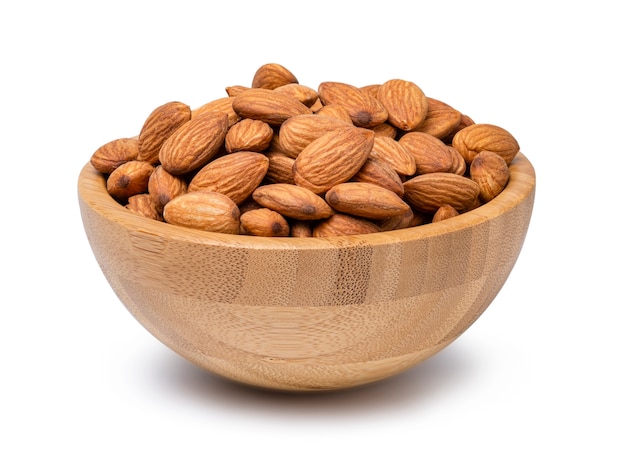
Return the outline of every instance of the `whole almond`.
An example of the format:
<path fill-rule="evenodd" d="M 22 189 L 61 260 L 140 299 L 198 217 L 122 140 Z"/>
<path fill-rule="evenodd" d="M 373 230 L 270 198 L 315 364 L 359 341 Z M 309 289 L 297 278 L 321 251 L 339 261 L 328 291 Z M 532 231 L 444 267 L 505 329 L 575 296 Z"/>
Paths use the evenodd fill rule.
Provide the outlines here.
<path fill-rule="evenodd" d="M 413 157 L 416 165 L 416 174 L 423 174 L 437 172 L 448 172 L 452 169 L 453 161 L 448 146 L 439 139 L 426 133 L 420 132 L 409 132 L 404 135 L 398 140 Z"/>
<path fill-rule="evenodd" d="M 374 132 L 365 128 L 350 126 L 346 126 L 326 133 L 312 142 L 302 150 L 295 160 L 293 168 L 294 174 L 294 180 L 296 184 L 305 187 L 318 194 L 323 193 L 336 184 L 350 180 L 359 170 L 369 156 L 374 142 Z"/>
<path fill-rule="evenodd" d="M 459 123 L 447 136 L 442 138 L 445 143 L 451 145 L 453 139 L 455 134 L 459 131 L 468 126 L 475 124 L 474 120 L 469 116 L 465 114 L 461 113 L 461 118 Z"/>
<path fill-rule="evenodd" d="M 154 220 L 163 221 L 161 211 L 149 194 L 145 193 L 142 193 L 129 197 L 126 207 L 127 209 L 144 217 Z"/>
<path fill-rule="evenodd" d="M 226 113 L 218 111 L 208 111 L 187 122 L 177 129 L 163 144 L 160 151 L 159 158 L 162 165 L 168 172 L 174 175 L 180 175 L 189 173 L 203 166 L 213 158 L 222 148 L 228 128 L 228 117 Z"/>
<path fill-rule="evenodd" d="M 381 232 L 380 227 L 373 222 L 364 218 L 360 218 L 345 214 L 336 213 L 326 219 L 322 220 L 315 225 L 312 233 L 313 237 L 331 237 L 353 235 Z"/>
<path fill-rule="evenodd" d="M 164 220 L 171 224 L 207 231 L 234 234 L 238 234 L 240 230 L 240 212 L 236 204 L 228 197 L 222 194 L 213 192 L 190 192 L 172 199 L 165 207 L 163 213 Z"/>
<path fill-rule="evenodd" d="M 269 165 L 269 159 L 262 153 L 247 151 L 241 151 L 216 158 L 207 164 L 196 173 L 191 180 L 188 188 L 188 192 L 205 191 L 211 191 L 223 194 L 229 197 L 235 204 L 239 204 L 246 200 L 260 184 L 267 172 Z"/>
<path fill-rule="evenodd" d="M 283 183 L 277 183 L 259 186 L 252 194 L 252 198 L 260 205 L 278 212 L 286 217 L 301 220 L 315 220 L 329 217 L 334 212 L 323 198 L 306 188 L 295 185 Z"/>
<path fill-rule="evenodd" d="M 375 132 L 377 136 L 387 137 L 392 138 L 396 138 L 398 134 L 398 129 L 390 124 L 385 122 L 385 123 L 380 124 L 369 129 Z"/>
<path fill-rule="evenodd" d="M 182 194 L 186 193 L 188 184 L 184 178 L 179 176 L 175 176 L 166 171 L 160 164 L 155 169 L 150 176 L 148 182 L 148 192 L 152 199 L 154 204 L 161 213 L 163 208 L 169 201 Z"/>
<path fill-rule="evenodd" d="M 448 219 L 459 215 L 459 212 L 451 206 L 446 204 L 440 207 L 434 214 L 432 219 L 432 223 L 434 223 Z"/>
<path fill-rule="evenodd" d="M 519 144 L 512 134 L 503 128 L 492 124 L 473 124 L 462 129 L 455 134 L 451 145 L 458 150 L 469 165 L 481 151 L 490 151 L 500 155 L 509 165 L 520 149 Z"/>
<path fill-rule="evenodd" d="M 428 103 L 427 98 L 419 86 L 412 82 L 399 79 L 392 79 L 383 83 L 378 90 L 377 94 L 377 98 L 387 111 L 388 115 L 388 122 L 402 131 L 409 131 L 414 129 L 420 125 L 427 116 L 428 108 Z"/>
<path fill-rule="evenodd" d="M 328 116 L 308 114 L 292 116 L 281 124 L 277 138 L 284 153 L 291 157 L 295 158 L 307 145 L 327 132 L 341 128 L 345 128 L 348 124 L 340 119 L 334 117 Z"/>
<path fill-rule="evenodd" d="M 470 166 L 470 176 L 478 185 L 480 189 L 480 198 L 486 202 L 490 201 L 503 191 L 507 184 L 510 176 L 510 169 L 503 157 L 491 151 L 481 151 L 473 160 Z"/>
<path fill-rule="evenodd" d="M 290 229 L 287 220 L 277 212 L 266 208 L 261 208 L 248 211 L 240 215 L 240 232 L 247 235 L 270 237 L 286 237 L 290 235 Z"/>
<path fill-rule="evenodd" d="M 251 83 L 252 88 L 257 88 L 274 89 L 278 87 L 292 83 L 298 83 L 298 81 L 294 74 L 285 67 L 276 63 L 269 63 L 263 65 L 258 68 L 253 77 L 252 84 Z"/>
<path fill-rule="evenodd" d="M 417 128 L 413 129 L 416 131 L 427 133 L 441 139 L 445 137 L 455 130 L 460 123 L 461 119 L 461 113 L 449 105 L 443 102 L 433 98 L 427 98 L 428 107 L 426 116 Z"/>
<path fill-rule="evenodd" d="M 215 111 L 225 113 L 228 117 L 228 126 L 230 127 L 237 123 L 241 118 L 233 109 L 232 106 L 233 99 L 230 97 L 223 97 L 211 101 L 204 104 L 198 108 L 192 111 L 192 119 L 204 113 Z"/>
<path fill-rule="evenodd" d="M 339 104 L 331 104 L 329 105 L 323 105 L 320 109 L 316 111 L 316 114 L 320 116 L 328 116 L 336 118 L 341 120 L 353 126 L 352 120 L 347 109 L 343 106 Z"/>
<path fill-rule="evenodd" d="M 306 106 L 311 107 L 317 102 L 318 98 L 318 94 L 316 90 L 307 86 L 296 83 L 291 83 L 284 85 L 280 86 L 274 89 L 277 92 L 283 93 L 295 98 Z"/>
<path fill-rule="evenodd" d="M 149 162 L 133 160 L 125 163 L 116 168 L 109 176 L 106 183 L 107 190 L 110 195 L 118 200 L 123 201 L 134 195 L 142 193 L 147 193 L 148 187 L 148 183 L 150 176 L 155 169 Z"/>
<path fill-rule="evenodd" d="M 412 154 L 405 147 L 401 142 L 389 137 L 385 136 L 375 135 L 374 144 L 371 152 L 371 156 L 387 162 L 398 174 L 408 176 L 413 175 L 416 171 L 416 163 Z"/>
<path fill-rule="evenodd" d="M 430 213 L 434 213 L 442 206 L 447 204 L 454 208 L 460 212 L 465 211 L 474 206 L 479 195 L 480 190 L 478 184 L 472 180 L 463 176 L 451 173 L 429 173 L 416 176 L 404 182 L 404 190 L 405 188 L 404 200 L 412 207 L 419 211 Z"/>
<path fill-rule="evenodd" d="M 265 178 L 270 183 L 284 183 L 295 184 L 293 176 L 293 166 L 295 159 L 277 150 L 274 150 L 264 153 L 269 160 L 269 166 Z"/>
<path fill-rule="evenodd" d="M 361 86 L 360 89 L 367 94 L 372 97 L 377 98 L 378 92 L 381 86 L 381 84 L 371 84 L 369 85 Z"/>
<path fill-rule="evenodd" d="M 247 118 L 240 121 L 229 128 L 225 138 L 225 150 L 230 153 L 240 151 L 249 151 L 260 152 L 266 150 L 269 146 L 272 140 L 274 133 L 273 129 L 266 123 L 262 121 Z"/>
<path fill-rule="evenodd" d="M 318 88 L 318 94 L 320 99 L 324 105 L 337 104 L 342 105 L 348 112 L 354 125 L 361 127 L 370 128 L 385 122 L 388 117 L 386 109 L 376 98 L 371 96 L 364 91 L 350 84 L 338 82 L 322 82 Z"/>
<path fill-rule="evenodd" d="M 405 212 L 399 215 L 394 216 L 382 219 L 377 222 L 378 225 L 382 231 L 387 231 L 407 228 L 412 226 L 414 221 L 414 212 L 411 208 Z"/>
<path fill-rule="evenodd" d="M 290 225 L 290 236 L 292 237 L 305 238 L 313 236 L 312 227 L 312 223 L 308 221 L 298 220 L 293 220 Z"/>
<path fill-rule="evenodd" d="M 370 156 L 355 175 L 351 179 L 351 181 L 372 183 L 395 193 L 399 196 L 403 196 L 404 192 L 403 182 L 398 173 L 386 162 L 378 158 Z"/>
<path fill-rule="evenodd" d="M 260 120 L 265 122 L 272 126 L 278 126 L 290 117 L 303 114 L 312 114 L 311 110 L 305 105 L 295 98 L 290 95 L 267 89 L 256 88 L 247 90 L 232 98 L 232 108 L 240 117 Z"/>
<path fill-rule="evenodd" d="M 240 85 L 233 85 L 225 88 L 226 94 L 227 92 L 228 97 L 234 97 L 251 88 Z"/>
<path fill-rule="evenodd" d="M 326 192 L 325 197 L 328 204 L 336 211 L 356 216 L 372 219 L 381 219 L 404 214 L 411 208 L 395 193 L 378 185 L 366 182 L 346 182 L 334 186 Z"/>
<path fill-rule="evenodd" d="M 186 104 L 181 102 L 173 101 L 162 105 L 153 110 L 144 123 L 138 138 L 138 160 L 145 161 L 152 164 L 156 164 L 159 160 L 159 153 L 163 144 L 178 128 L 191 119 L 191 108 Z"/>
<path fill-rule="evenodd" d="M 448 150 L 450 154 L 452 162 L 449 172 L 451 172 L 460 175 L 466 175 L 467 165 L 463 157 L 460 152 L 451 146 L 447 145 Z"/>
<path fill-rule="evenodd" d="M 134 137 L 132 138 L 121 138 L 113 140 L 99 147 L 92 155 L 90 161 L 93 167 L 100 172 L 104 174 L 109 174 L 118 167 L 124 163 L 136 159 L 138 154 L 138 139 Z"/>

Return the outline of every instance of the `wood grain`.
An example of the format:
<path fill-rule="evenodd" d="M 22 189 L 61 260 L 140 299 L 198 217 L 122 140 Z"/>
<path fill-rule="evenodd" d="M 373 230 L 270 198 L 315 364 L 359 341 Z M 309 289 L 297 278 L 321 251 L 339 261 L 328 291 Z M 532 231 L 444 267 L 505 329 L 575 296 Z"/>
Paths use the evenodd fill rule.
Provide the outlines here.
<path fill-rule="evenodd" d="M 536 184 L 534 168 L 521 152 L 512 163 L 509 186 L 496 198 L 484 206 L 445 221 L 401 230 L 357 236 L 326 238 L 271 238 L 219 234 L 187 229 L 143 218 L 126 210 L 107 194 L 104 179 L 89 163 L 84 166 L 78 179 L 78 198 L 85 231 L 94 255 L 115 293 L 140 324 L 172 350 L 206 370 L 244 384 L 288 391 L 312 391 L 341 389 L 378 381 L 405 371 L 438 352 L 461 335 L 491 303 L 507 279 L 520 253 L 531 217 Z"/>

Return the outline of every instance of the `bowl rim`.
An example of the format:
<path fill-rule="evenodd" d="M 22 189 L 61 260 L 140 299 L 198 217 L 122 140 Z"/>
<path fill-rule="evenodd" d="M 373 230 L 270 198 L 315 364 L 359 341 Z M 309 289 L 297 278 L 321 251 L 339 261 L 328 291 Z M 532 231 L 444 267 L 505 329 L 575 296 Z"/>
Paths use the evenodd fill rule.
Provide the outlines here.
<path fill-rule="evenodd" d="M 220 233 L 193 229 L 170 224 L 143 217 L 130 211 L 110 196 L 106 189 L 105 175 L 99 172 L 88 162 L 83 166 L 78 178 L 78 196 L 82 216 L 84 209 L 89 209 L 108 221 L 116 223 L 130 231 L 158 236 L 169 239 L 200 244 L 262 249 L 281 249 L 333 248 L 351 246 L 375 246 L 422 239 L 455 232 L 472 227 L 499 216 L 513 209 L 530 196 L 534 196 L 536 177 L 534 167 L 525 155 L 519 152 L 510 164 L 510 178 L 504 190 L 492 200 L 474 209 L 444 221 L 395 230 L 364 234 L 333 237 L 313 237 L 307 238 L 285 237 L 263 237 Z"/>

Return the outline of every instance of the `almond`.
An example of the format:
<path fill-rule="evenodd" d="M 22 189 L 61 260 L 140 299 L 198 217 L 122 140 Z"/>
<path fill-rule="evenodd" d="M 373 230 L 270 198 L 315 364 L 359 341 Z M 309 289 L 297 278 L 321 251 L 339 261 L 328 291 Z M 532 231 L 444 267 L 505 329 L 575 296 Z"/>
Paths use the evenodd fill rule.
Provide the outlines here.
<path fill-rule="evenodd" d="M 233 109 L 232 106 L 233 99 L 230 97 L 222 97 L 224 98 L 219 98 L 204 104 L 198 108 L 192 111 L 192 119 L 204 113 L 209 112 L 215 111 L 220 112 L 227 114 L 228 118 L 228 126 L 230 127 L 237 123 L 241 119 Z"/>
<path fill-rule="evenodd" d="M 295 159 L 277 150 L 274 150 L 264 153 L 269 160 L 269 166 L 265 178 L 269 183 L 284 183 L 295 184 L 293 176 L 293 166 Z"/>
<path fill-rule="evenodd" d="M 450 153 L 452 163 L 449 172 L 451 172 L 460 175 L 465 175 L 467 170 L 467 165 L 463 157 L 460 152 L 451 146 L 447 146 L 448 150 Z"/>
<path fill-rule="evenodd" d="M 290 117 L 303 114 L 312 114 L 311 110 L 297 99 L 289 95 L 275 91 L 266 89 L 257 88 L 247 90 L 232 98 L 232 105 L 233 109 L 240 117 L 260 120 L 265 122 L 272 126 L 277 126 L 281 124 Z"/>
<path fill-rule="evenodd" d="M 327 116 L 336 118 L 341 120 L 353 126 L 352 120 L 347 109 L 343 106 L 339 104 L 331 104 L 323 106 L 318 110 L 316 111 L 316 115 L 321 116 Z"/>
<path fill-rule="evenodd" d="M 128 198 L 128 202 L 126 206 L 127 209 L 144 217 L 154 220 L 163 221 L 160 208 L 156 204 L 151 196 L 145 192 L 140 194 L 134 195 Z"/>
<path fill-rule="evenodd" d="M 124 201 L 134 195 L 147 192 L 148 188 L 148 183 L 150 176 L 155 169 L 149 162 L 134 160 L 121 165 L 112 172 L 109 176 L 106 183 L 108 193 L 117 200 Z"/>
<path fill-rule="evenodd" d="M 155 168 L 155 169 L 150 176 L 148 182 L 148 192 L 158 210 L 162 212 L 163 207 L 170 201 L 176 197 L 187 192 L 187 181 L 181 177 L 170 174 L 160 165 Z"/>
<path fill-rule="evenodd" d="M 159 155 L 159 159 L 163 167 L 170 173 L 174 175 L 180 175 L 189 173 L 203 166 L 215 156 L 223 146 L 228 127 L 228 117 L 226 113 L 218 111 L 208 111 L 187 122 L 180 127 L 164 142 Z"/>
<path fill-rule="evenodd" d="M 350 180 L 359 170 L 369 156 L 374 142 L 374 132 L 360 127 L 347 126 L 326 133 L 312 142 L 302 150 L 295 160 L 293 168 L 294 174 L 294 180 L 296 184 L 305 187 L 318 194 L 323 193 L 336 184 Z"/>
<path fill-rule="evenodd" d="M 473 160 L 470 166 L 470 176 L 478 185 L 480 189 L 480 198 L 486 202 L 490 201 L 503 191 L 508 182 L 510 175 L 510 170 L 505 160 L 500 155 L 490 151 L 481 151 Z"/>
<path fill-rule="evenodd" d="M 144 123 L 138 138 L 138 160 L 145 161 L 152 164 L 156 164 L 159 160 L 159 153 L 163 144 L 178 128 L 191 119 L 191 110 L 189 106 L 181 102 L 174 101 L 164 104 L 152 111 Z"/>
<path fill-rule="evenodd" d="M 371 152 L 371 156 L 384 161 L 390 165 L 398 174 L 408 176 L 413 175 L 416 171 L 416 163 L 412 154 L 405 147 L 402 143 L 390 137 L 385 136 L 375 135 L 374 144 Z"/>
<path fill-rule="evenodd" d="M 354 125 L 361 127 L 370 128 L 385 122 L 388 116 L 384 106 L 375 98 L 369 95 L 364 91 L 352 85 L 339 82 L 322 82 L 318 88 L 318 94 L 323 105 L 338 104 L 344 107 L 348 112 Z"/>
<path fill-rule="evenodd" d="M 372 219 L 381 219 L 404 214 L 411 208 L 395 193 L 378 185 L 366 182 L 346 182 L 334 186 L 326 192 L 325 197 L 326 201 L 334 210 L 351 215 Z"/>
<path fill-rule="evenodd" d="M 416 174 L 423 174 L 437 172 L 450 172 L 453 163 L 452 156 L 446 144 L 439 139 L 426 133 L 420 132 L 408 132 L 398 140 L 413 157 L 416 165 Z"/>
<path fill-rule="evenodd" d="M 463 176 L 451 173 L 429 173 L 416 176 L 404 183 L 405 194 L 404 199 L 409 205 L 419 211 L 430 213 L 434 213 L 442 206 L 447 204 L 461 212 L 465 211 L 474 206 L 478 197 L 480 190 L 478 184 L 472 180 Z"/>
<path fill-rule="evenodd" d="M 290 235 L 290 230 L 288 222 L 283 216 L 276 212 L 267 208 L 261 208 L 248 211 L 240 215 L 240 231 L 242 234 L 268 237 L 286 237 Z"/>
<path fill-rule="evenodd" d="M 274 89 L 274 91 L 286 94 L 296 99 L 308 107 L 312 107 L 316 103 L 318 99 L 318 94 L 316 90 L 307 86 L 302 85 L 298 83 L 290 83 L 285 85 L 280 86 Z"/>
<path fill-rule="evenodd" d="M 446 204 L 440 207 L 434 214 L 432 220 L 433 223 L 445 220 L 459 215 L 459 212 L 451 206 Z"/>
<path fill-rule="evenodd" d="M 461 118 L 460 122 L 455 129 L 450 132 L 447 136 L 441 139 L 447 144 L 451 144 L 454 136 L 457 132 L 466 127 L 475 124 L 472 118 L 465 114 L 461 113 Z"/>
<path fill-rule="evenodd" d="M 427 133 L 441 139 L 453 132 L 460 123 L 461 119 L 461 113 L 444 102 L 431 98 L 427 98 L 428 107 L 426 116 L 417 128 L 413 130 Z"/>
<path fill-rule="evenodd" d="M 372 183 L 395 193 L 399 196 L 403 196 L 404 190 L 403 183 L 397 172 L 386 162 L 380 159 L 376 158 L 370 156 L 355 175 L 351 179 L 352 181 Z"/>
<path fill-rule="evenodd" d="M 371 221 L 363 218 L 359 218 L 344 214 L 336 213 L 330 217 L 317 223 L 313 229 L 312 233 L 313 237 L 331 237 L 351 235 L 366 234 L 381 232 L 381 228 Z"/>
<path fill-rule="evenodd" d="M 284 153 L 291 157 L 295 158 L 307 145 L 327 132 L 341 128 L 345 128 L 348 124 L 340 119 L 334 117 L 328 116 L 308 114 L 292 116 L 281 124 L 277 138 Z"/>
<path fill-rule="evenodd" d="M 287 217 L 299 220 L 315 220 L 325 218 L 331 216 L 333 211 L 324 199 L 306 188 L 295 185 L 282 183 L 276 183 L 258 187 L 252 194 L 252 198 L 259 204 L 264 207 L 274 210 Z"/>
<path fill-rule="evenodd" d="M 234 85 L 225 88 L 228 97 L 234 97 L 251 88 L 240 85 Z"/>
<path fill-rule="evenodd" d="M 194 175 L 189 184 L 188 192 L 205 191 L 211 191 L 221 193 L 232 199 L 235 204 L 239 204 L 246 200 L 259 185 L 265 176 L 269 166 L 269 160 L 264 154 L 247 151 L 241 151 L 216 158 L 207 164 Z"/>
<path fill-rule="evenodd" d="M 236 204 L 228 197 L 222 194 L 213 192 L 189 192 L 171 200 L 165 207 L 163 213 L 164 220 L 168 223 L 207 231 L 234 234 L 238 234 L 240 230 L 240 213 Z"/>
<path fill-rule="evenodd" d="M 462 129 L 455 134 L 451 145 L 458 150 L 464 158 L 467 164 L 471 164 L 472 160 L 482 151 L 490 151 L 500 155 L 509 165 L 521 148 L 513 135 L 503 128 L 495 125 L 487 124 L 473 124 Z"/>
<path fill-rule="evenodd" d="M 258 68 L 253 77 L 252 84 L 251 83 L 252 88 L 263 88 L 272 90 L 278 87 L 292 83 L 298 83 L 298 81 L 294 74 L 285 67 L 276 63 L 267 63 Z"/>
<path fill-rule="evenodd" d="M 428 108 L 428 102 L 425 95 L 419 86 L 412 82 L 399 79 L 393 79 L 387 81 L 380 86 L 377 93 L 377 98 L 387 111 L 388 115 L 388 122 L 399 129 L 405 131 L 413 130 L 421 124 L 427 116 Z"/>
<path fill-rule="evenodd" d="M 272 140 L 274 133 L 273 129 L 265 122 L 248 118 L 242 120 L 230 127 L 225 137 L 225 150 L 230 153 L 240 151 L 248 151 L 261 152 L 268 148 Z"/>
<path fill-rule="evenodd" d="M 396 138 L 398 134 L 398 129 L 390 124 L 385 122 L 385 123 L 380 124 L 369 129 L 374 131 L 377 136 L 382 136 L 392 138 Z"/>
<path fill-rule="evenodd" d="M 313 235 L 311 222 L 306 221 L 294 220 L 290 225 L 290 237 L 297 237 L 301 238 L 312 237 Z"/>
<path fill-rule="evenodd" d="M 121 138 L 113 140 L 99 147 L 92 155 L 90 162 L 95 169 L 104 174 L 109 174 L 119 166 L 129 161 L 136 160 L 138 153 L 138 139 L 136 138 Z"/>
<path fill-rule="evenodd" d="M 394 216 L 383 219 L 377 222 L 378 225 L 382 231 L 387 231 L 407 228 L 412 226 L 414 221 L 414 213 L 412 209 L 410 209 L 405 212 L 399 215 Z"/>

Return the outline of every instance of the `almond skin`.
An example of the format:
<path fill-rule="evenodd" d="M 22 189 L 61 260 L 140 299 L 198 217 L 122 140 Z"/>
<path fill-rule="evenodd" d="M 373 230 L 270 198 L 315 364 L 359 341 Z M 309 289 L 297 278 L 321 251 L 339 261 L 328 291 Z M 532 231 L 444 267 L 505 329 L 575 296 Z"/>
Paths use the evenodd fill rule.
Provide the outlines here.
<path fill-rule="evenodd" d="M 162 105 L 153 110 L 144 123 L 140 132 L 138 139 L 138 160 L 145 161 L 152 164 L 158 163 L 160 150 L 163 144 L 178 128 L 191 119 L 191 110 L 189 106 L 181 102 L 174 101 Z"/>
<path fill-rule="evenodd" d="M 405 147 L 401 142 L 387 136 L 376 135 L 371 153 L 371 156 L 377 158 L 386 162 L 400 175 L 410 176 L 414 174 L 417 169 L 415 160 L 413 156 Z"/>
<path fill-rule="evenodd" d="M 354 125 L 361 127 L 370 128 L 383 123 L 387 120 L 388 116 L 386 109 L 376 98 L 371 96 L 364 91 L 352 85 L 339 82 L 322 82 L 318 88 L 318 94 L 320 99 L 324 105 L 338 104 L 344 107 L 348 112 Z"/>
<path fill-rule="evenodd" d="M 169 202 L 165 207 L 163 213 L 164 220 L 171 224 L 207 231 L 231 234 L 238 234 L 240 230 L 240 212 L 236 204 L 228 197 L 222 194 L 213 192 L 191 192 L 182 195 Z"/>
<path fill-rule="evenodd" d="M 159 155 L 159 159 L 163 167 L 170 173 L 174 175 L 180 175 L 189 173 L 203 166 L 215 156 L 223 146 L 228 127 L 228 117 L 226 113 L 218 111 L 208 111 L 187 122 L 180 127 L 164 142 Z"/>
<path fill-rule="evenodd" d="M 277 150 L 272 150 L 265 153 L 266 156 L 269 160 L 269 166 L 265 178 L 268 183 L 284 183 L 295 184 L 293 177 L 293 166 L 295 159 Z"/>
<path fill-rule="evenodd" d="M 453 132 L 460 123 L 461 119 L 461 113 L 444 102 L 431 98 L 427 98 L 428 107 L 426 116 L 417 128 L 413 130 L 427 133 L 441 139 Z"/>
<path fill-rule="evenodd" d="M 440 207 L 434 214 L 432 219 L 432 223 L 438 222 L 447 219 L 452 218 L 459 215 L 459 212 L 451 206 L 446 204 Z"/>
<path fill-rule="evenodd" d="M 337 104 L 330 104 L 321 107 L 320 109 L 316 111 L 316 115 L 321 116 L 328 116 L 336 118 L 341 120 L 353 126 L 353 123 L 349 113 L 346 108 L 341 105 Z"/>
<path fill-rule="evenodd" d="M 446 144 L 439 139 L 431 135 L 421 132 L 408 132 L 398 140 L 413 157 L 416 165 L 416 174 L 423 174 L 437 172 L 449 172 L 454 162 Z"/>
<path fill-rule="evenodd" d="M 95 169 L 104 174 L 109 174 L 122 164 L 136 159 L 138 155 L 138 140 L 135 136 L 134 138 L 121 138 L 113 140 L 99 147 L 92 155 L 90 162 Z"/>
<path fill-rule="evenodd" d="M 334 186 L 325 194 L 325 198 L 329 205 L 336 211 L 356 216 L 372 219 L 382 219 L 405 214 L 411 208 L 395 193 L 378 185 L 366 182 L 346 182 Z"/>
<path fill-rule="evenodd" d="M 247 211 L 240 216 L 241 223 L 240 230 L 241 234 L 268 237 L 286 237 L 290 235 L 290 230 L 288 222 L 283 216 L 276 212 L 267 208 L 261 208 Z"/>
<path fill-rule="evenodd" d="M 254 119 L 263 121 L 272 126 L 279 126 L 290 117 L 302 114 L 312 114 L 311 110 L 297 99 L 289 95 L 268 89 L 255 88 L 247 90 L 232 98 L 232 108 L 240 117 Z"/>
<path fill-rule="evenodd" d="M 429 213 L 434 213 L 442 206 L 447 204 L 454 208 L 460 212 L 465 211 L 475 206 L 479 195 L 480 190 L 478 184 L 472 180 L 463 176 L 451 173 L 429 173 L 413 177 L 404 183 L 405 192 L 404 199 L 409 205 L 419 211 Z"/>
<path fill-rule="evenodd" d="M 196 173 L 189 184 L 188 192 L 205 191 L 212 191 L 226 195 L 236 204 L 240 204 L 249 197 L 260 184 L 267 172 L 269 165 L 269 160 L 264 154 L 248 151 L 242 151 L 219 157 L 207 164 Z"/>
<path fill-rule="evenodd" d="M 312 107 L 318 100 L 318 96 L 317 91 L 312 88 L 302 85 L 298 83 L 290 83 L 285 85 L 281 85 L 273 90 L 280 93 L 286 94 L 296 99 L 308 107 Z"/>
<path fill-rule="evenodd" d="M 237 123 L 241 119 L 235 112 L 232 107 L 232 103 L 233 99 L 230 97 L 222 97 L 224 98 L 219 98 L 204 104 L 198 108 L 192 111 L 192 119 L 204 113 L 215 111 L 221 112 L 227 114 L 228 118 L 228 126 L 230 127 Z"/>
<path fill-rule="evenodd" d="M 263 88 L 272 90 L 278 87 L 292 83 L 298 83 L 298 80 L 292 72 L 282 65 L 275 63 L 268 63 L 259 67 L 255 73 L 251 84 L 252 88 Z"/>
<path fill-rule="evenodd" d="M 121 165 L 112 172 L 109 176 L 106 184 L 108 193 L 117 200 L 124 201 L 135 194 L 147 193 L 149 179 L 155 168 L 147 162 L 134 160 Z"/>
<path fill-rule="evenodd" d="M 272 128 L 265 122 L 248 118 L 240 121 L 229 128 L 225 138 L 225 150 L 230 153 L 240 151 L 248 151 L 261 152 L 268 148 L 272 140 L 274 132 Z"/>
<path fill-rule="evenodd" d="M 491 151 L 481 151 L 473 160 L 470 166 L 470 176 L 478 185 L 480 189 L 480 198 L 485 202 L 489 202 L 504 190 L 508 182 L 510 175 L 510 169 L 503 157 Z"/>
<path fill-rule="evenodd" d="M 500 155 L 509 165 L 520 149 L 519 144 L 512 134 L 503 128 L 492 124 L 473 124 L 462 129 L 455 134 L 451 145 L 458 150 L 464 158 L 467 164 L 471 164 L 472 160 L 482 151 L 490 151 Z"/>
<path fill-rule="evenodd" d="M 158 165 L 150 176 L 148 183 L 148 192 L 158 210 L 162 212 L 164 206 L 170 201 L 176 197 L 187 192 L 188 184 L 184 178 L 170 174 L 160 165 Z"/>
<path fill-rule="evenodd" d="M 128 202 L 126 206 L 127 209 L 144 217 L 154 220 L 163 221 L 161 210 L 150 195 L 146 193 L 143 193 L 134 195 L 128 198 Z"/>
<path fill-rule="evenodd" d="M 296 158 L 293 166 L 295 183 L 309 189 L 315 193 L 319 194 L 323 193 L 338 183 L 347 182 L 356 174 L 368 158 L 374 143 L 374 132 L 360 127 L 347 126 L 326 133 L 309 144 Z"/>
<path fill-rule="evenodd" d="M 366 182 L 374 184 L 396 193 L 400 198 L 404 193 L 404 189 L 402 180 L 396 171 L 386 162 L 378 158 L 370 156 L 351 180 L 358 182 Z"/>
<path fill-rule="evenodd" d="M 345 128 L 348 124 L 340 119 L 334 117 L 309 114 L 292 116 L 281 124 L 278 136 L 280 146 L 284 153 L 291 157 L 296 158 L 298 155 L 307 145 L 327 132 L 341 128 Z"/>
<path fill-rule="evenodd" d="M 425 95 L 419 86 L 412 82 L 399 79 L 393 79 L 387 81 L 380 86 L 377 92 L 377 98 L 387 111 L 388 115 L 388 122 L 402 131 L 410 131 L 416 128 L 423 122 L 427 115 L 428 109 L 428 102 Z"/>
<path fill-rule="evenodd" d="M 317 223 L 313 229 L 312 233 L 313 237 L 331 237 L 351 235 L 366 234 L 381 232 L 380 227 L 371 221 L 363 218 L 359 218 L 344 214 L 336 213 L 330 217 Z"/>
<path fill-rule="evenodd" d="M 264 207 L 274 210 L 287 217 L 299 220 L 316 220 L 328 217 L 333 214 L 333 210 L 323 198 L 306 188 L 295 185 L 282 183 L 259 186 L 253 193 L 252 197 L 257 203 Z"/>

